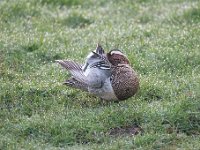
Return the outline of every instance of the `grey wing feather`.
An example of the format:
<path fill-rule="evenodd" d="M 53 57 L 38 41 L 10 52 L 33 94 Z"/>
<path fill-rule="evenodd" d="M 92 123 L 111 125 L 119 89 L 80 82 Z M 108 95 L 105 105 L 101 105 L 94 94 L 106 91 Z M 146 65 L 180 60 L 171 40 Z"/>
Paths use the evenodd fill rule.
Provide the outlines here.
<path fill-rule="evenodd" d="M 77 63 L 72 61 L 64 60 L 56 60 L 56 62 L 58 62 L 61 66 L 65 68 L 72 74 L 74 78 L 80 82 L 86 83 L 87 85 L 88 80 L 87 82 L 87 78 L 84 74 L 80 64 Z"/>
<path fill-rule="evenodd" d="M 74 78 L 72 76 L 71 78 L 65 81 L 64 84 L 73 88 L 75 88 L 88 92 L 88 85 L 86 83 L 80 82 Z"/>

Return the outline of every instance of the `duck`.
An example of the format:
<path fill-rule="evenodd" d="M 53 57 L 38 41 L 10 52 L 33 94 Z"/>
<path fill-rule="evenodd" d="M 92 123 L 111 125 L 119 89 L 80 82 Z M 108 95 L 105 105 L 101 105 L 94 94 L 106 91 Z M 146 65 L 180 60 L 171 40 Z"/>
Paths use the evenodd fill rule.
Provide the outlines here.
<path fill-rule="evenodd" d="M 87 56 L 84 64 L 82 65 L 74 61 L 68 60 L 56 60 L 56 62 L 66 69 L 72 76 L 63 83 L 70 87 L 84 91 L 96 96 L 103 100 L 112 101 L 120 101 L 125 100 L 135 95 L 139 88 L 139 78 L 135 70 L 131 67 L 130 62 L 128 58 L 122 51 L 118 49 L 114 49 L 105 54 L 105 52 L 101 45 L 97 44 L 96 49 L 90 52 Z"/>

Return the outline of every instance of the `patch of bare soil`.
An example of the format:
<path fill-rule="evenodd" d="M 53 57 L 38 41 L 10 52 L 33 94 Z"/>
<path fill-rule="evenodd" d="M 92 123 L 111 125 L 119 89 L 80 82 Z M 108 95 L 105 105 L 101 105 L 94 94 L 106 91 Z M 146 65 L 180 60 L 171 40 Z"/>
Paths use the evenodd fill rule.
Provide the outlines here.
<path fill-rule="evenodd" d="M 109 133 L 108 131 L 109 135 L 113 136 L 117 136 L 126 135 L 133 136 L 143 132 L 143 129 L 140 127 L 136 125 L 131 125 L 133 126 L 126 126 L 118 127 L 110 129 Z"/>

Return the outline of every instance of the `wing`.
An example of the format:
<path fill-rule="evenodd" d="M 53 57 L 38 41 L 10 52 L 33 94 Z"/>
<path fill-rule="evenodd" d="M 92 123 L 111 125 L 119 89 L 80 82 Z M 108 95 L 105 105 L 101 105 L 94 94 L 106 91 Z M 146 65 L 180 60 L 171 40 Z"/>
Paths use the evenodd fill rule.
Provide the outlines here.
<path fill-rule="evenodd" d="M 84 91 L 88 92 L 88 85 L 82 82 L 80 82 L 74 78 L 72 76 L 71 78 L 65 81 L 64 84 L 73 88 L 79 89 Z"/>
<path fill-rule="evenodd" d="M 86 76 L 85 76 L 81 67 L 82 67 L 81 65 L 75 62 L 67 60 L 56 60 L 56 62 L 57 62 L 63 67 L 67 69 L 77 81 L 87 84 L 88 82 Z"/>

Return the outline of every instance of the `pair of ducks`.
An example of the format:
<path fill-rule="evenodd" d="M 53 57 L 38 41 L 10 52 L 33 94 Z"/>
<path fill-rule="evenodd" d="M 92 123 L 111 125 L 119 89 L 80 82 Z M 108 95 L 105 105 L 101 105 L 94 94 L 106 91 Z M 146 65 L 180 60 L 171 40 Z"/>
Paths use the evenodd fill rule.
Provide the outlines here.
<path fill-rule="evenodd" d="M 137 91 L 139 86 L 139 79 L 135 71 L 131 67 L 127 56 L 123 54 L 120 50 L 114 49 L 107 53 L 105 53 L 102 47 L 98 44 L 95 50 L 89 53 L 87 57 L 84 65 L 81 65 L 73 61 L 67 60 L 56 60 L 60 65 L 68 70 L 72 75 L 69 79 L 64 82 L 67 86 L 82 90 L 90 93 L 102 99 L 112 101 L 119 101 L 127 99 L 134 95 Z"/>

